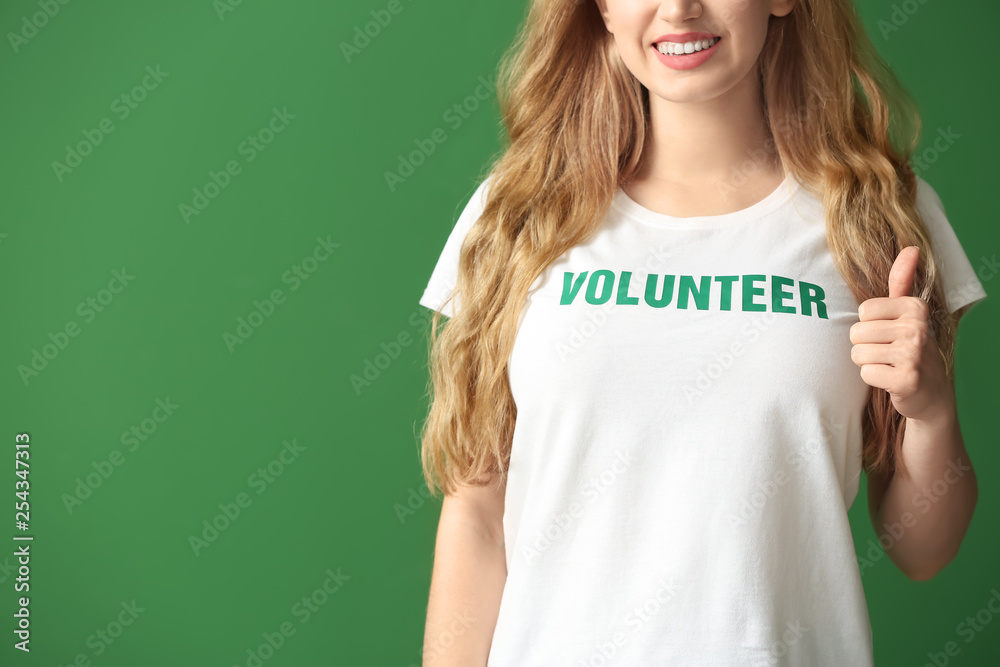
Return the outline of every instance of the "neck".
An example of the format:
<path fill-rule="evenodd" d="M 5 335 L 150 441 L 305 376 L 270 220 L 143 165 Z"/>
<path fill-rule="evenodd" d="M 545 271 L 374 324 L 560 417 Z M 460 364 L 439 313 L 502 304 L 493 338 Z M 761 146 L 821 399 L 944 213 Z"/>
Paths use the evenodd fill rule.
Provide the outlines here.
<path fill-rule="evenodd" d="M 670 101 L 650 94 L 651 136 L 644 150 L 643 161 L 637 176 L 640 180 L 681 185 L 687 185 L 729 181 L 740 174 L 774 175 L 782 171 L 766 127 L 757 78 L 752 72 L 726 93 L 708 101 L 684 103 Z"/>

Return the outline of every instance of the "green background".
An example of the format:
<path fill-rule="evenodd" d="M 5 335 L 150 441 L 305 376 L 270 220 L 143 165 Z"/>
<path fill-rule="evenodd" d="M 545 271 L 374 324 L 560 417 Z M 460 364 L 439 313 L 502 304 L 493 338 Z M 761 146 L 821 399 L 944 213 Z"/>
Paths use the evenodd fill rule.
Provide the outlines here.
<path fill-rule="evenodd" d="M 2 665 L 69 665 L 82 653 L 95 665 L 247 665 L 248 654 L 285 623 L 295 631 L 263 665 L 418 665 L 440 501 L 422 501 L 417 435 L 426 409 L 425 309 L 416 304 L 446 237 L 502 139 L 495 98 L 453 124 L 444 115 L 491 77 L 523 14 L 523 3 L 401 1 L 402 10 L 349 61 L 340 47 L 389 3 L 245 0 L 223 12 L 212 1 L 157 3 L 74 1 L 65 5 L 15 51 L 8 35 L 0 49 L 2 88 L 0 260 L 3 301 L 2 484 L 7 546 L 0 551 Z M 955 627 L 984 609 L 1000 579 L 995 339 L 997 297 L 978 305 L 961 324 L 957 363 L 961 424 L 981 484 L 978 510 L 958 558 L 930 582 L 910 582 L 883 556 L 863 577 L 871 612 L 878 666 L 920 665 L 951 640 L 962 649 L 949 665 L 1000 664 L 1000 617 L 992 618 L 968 644 Z M 898 29 L 883 36 L 878 21 L 892 21 L 892 4 L 866 1 L 862 10 L 873 40 L 922 105 L 928 147 L 940 127 L 961 136 L 921 174 L 936 188 L 975 268 L 998 252 L 995 198 L 997 132 L 994 40 L 973 38 L 969 28 L 1000 25 L 997 5 L 912 1 L 896 15 Z M 31 654 L 13 650 L 13 441 L 19 431 L 31 434 Z M 384 175 L 438 127 L 447 139 L 401 183 L 390 189 Z M 114 127 L 72 171 L 57 175 L 52 165 L 107 118 Z M 187 222 L 180 209 L 233 159 L 241 170 Z M 43 369 L 25 381 L 17 371 L 71 322 L 80 327 Z M 283 301 L 238 345 L 223 337 L 276 289 Z M 196 554 L 189 540 L 239 497 L 251 503 Z M 36 1 L 10 0 L 0 8 L 0 28 L 6 36 L 41 9 Z M 251 160 L 242 143 L 268 125 L 276 108 L 294 116 Z M 859 554 L 873 537 L 862 488 L 850 512 Z M 122 118 L 120 97 L 143 83 L 148 66 L 166 75 Z M 110 645 L 95 640 L 132 600 L 142 611 Z M 342 584 L 304 619 L 300 599 L 314 594 L 339 567 Z M 113 470 L 88 497 L 67 507 L 65 498 L 101 466 Z M 404 342 L 369 384 L 351 384 L 394 340 Z M 144 420 L 149 433 L 132 452 L 120 438 Z M 122 267 L 134 277 L 119 293 L 102 292 Z M 288 464 L 275 464 L 286 440 L 303 448 Z M 310 262 L 320 238 L 339 245 L 322 261 Z M 163 422 L 152 421 L 158 398 L 177 406 Z M 111 296 L 98 313 L 78 304 Z M 270 481 L 252 475 L 272 465 Z M 289 279 L 300 265 L 308 279 Z"/>

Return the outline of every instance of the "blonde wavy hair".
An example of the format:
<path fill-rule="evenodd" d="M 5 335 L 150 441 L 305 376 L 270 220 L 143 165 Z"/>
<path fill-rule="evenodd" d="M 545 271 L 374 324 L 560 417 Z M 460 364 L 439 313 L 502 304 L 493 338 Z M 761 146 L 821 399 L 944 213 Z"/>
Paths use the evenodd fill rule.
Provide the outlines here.
<path fill-rule="evenodd" d="M 522 28 L 500 63 L 497 91 L 508 144 L 489 171 L 490 182 L 482 214 L 469 231 L 461 247 L 457 281 L 451 301 L 457 293 L 461 308 L 444 324 L 436 312 L 429 323 L 428 352 L 430 409 L 420 435 L 423 474 L 431 494 L 450 493 L 459 485 L 505 484 L 516 411 L 506 371 L 527 290 L 548 264 L 598 231 L 617 188 L 628 184 L 637 170 L 649 132 L 648 90 L 626 68 L 593 0 L 533 0 Z M 787 17 L 772 16 L 757 68 L 771 141 L 785 168 L 824 203 L 827 240 L 837 266 L 858 301 L 887 295 L 888 273 L 901 248 L 914 244 L 921 250 L 912 293 L 928 302 L 932 329 L 951 379 L 957 322 L 949 316 L 928 231 L 915 205 L 917 182 L 908 160 L 918 143 L 921 123 L 916 106 L 868 39 L 851 0 L 799 0 Z M 895 410 L 885 390 L 870 387 L 863 423 L 863 467 L 868 473 L 891 474 L 899 463 L 906 419 Z"/>

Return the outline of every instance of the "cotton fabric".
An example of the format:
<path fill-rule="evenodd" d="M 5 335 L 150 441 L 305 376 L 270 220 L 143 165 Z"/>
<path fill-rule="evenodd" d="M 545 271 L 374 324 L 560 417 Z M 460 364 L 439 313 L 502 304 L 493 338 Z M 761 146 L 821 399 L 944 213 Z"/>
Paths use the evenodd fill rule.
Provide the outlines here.
<path fill-rule="evenodd" d="M 835 267 L 826 239 L 821 202 L 789 176 L 774 192 L 748 208 L 728 214 L 682 218 L 651 212 L 618 190 L 598 233 L 551 264 L 536 280 L 525 303 L 508 369 L 517 411 L 503 516 L 507 575 L 487 667 L 635 665 L 872 667 L 871 627 L 847 513 L 858 493 L 861 470 L 862 417 L 868 390 L 851 358 L 850 326 L 858 320 L 858 303 Z M 918 203 L 934 240 L 950 312 L 987 296 L 931 185 L 918 178 Z M 489 178 L 478 186 L 450 233 L 419 302 L 450 317 L 462 302 L 441 305 L 455 286 L 460 244 L 482 211 Z"/>

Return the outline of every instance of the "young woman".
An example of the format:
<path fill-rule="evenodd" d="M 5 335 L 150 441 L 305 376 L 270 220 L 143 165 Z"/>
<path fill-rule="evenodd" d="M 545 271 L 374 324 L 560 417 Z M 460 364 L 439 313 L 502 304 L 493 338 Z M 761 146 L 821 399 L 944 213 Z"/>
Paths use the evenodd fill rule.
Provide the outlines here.
<path fill-rule="evenodd" d="M 503 667 L 629 665 L 827 665 L 863 667 L 873 664 L 872 634 L 848 516 L 865 470 L 871 519 L 893 564 L 915 581 L 931 578 L 955 557 L 974 510 L 977 482 L 958 426 L 952 366 L 958 316 L 986 296 L 934 190 L 907 166 L 921 126 L 914 106 L 868 40 L 849 0 L 533 0 L 524 30 L 502 65 L 499 92 L 509 144 L 464 208 L 419 302 L 435 311 L 431 336 L 432 404 L 422 437 L 423 470 L 432 492 L 444 492 L 427 617 L 424 664 Z"/>

